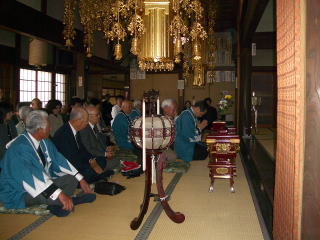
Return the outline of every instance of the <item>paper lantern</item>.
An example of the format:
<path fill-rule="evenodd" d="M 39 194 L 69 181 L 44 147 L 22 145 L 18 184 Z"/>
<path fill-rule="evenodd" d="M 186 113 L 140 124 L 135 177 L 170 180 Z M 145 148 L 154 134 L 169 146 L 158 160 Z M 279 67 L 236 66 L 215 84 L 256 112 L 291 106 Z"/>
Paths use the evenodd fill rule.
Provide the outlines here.
<path fill-rule="evenodd" d="M 48 46 L 48 45 L 46 42 L 35 39 L 33 39 L 30 41 L 29 48 L 29 65 L 38 66 L 46 66 L 47 64 Z"/>

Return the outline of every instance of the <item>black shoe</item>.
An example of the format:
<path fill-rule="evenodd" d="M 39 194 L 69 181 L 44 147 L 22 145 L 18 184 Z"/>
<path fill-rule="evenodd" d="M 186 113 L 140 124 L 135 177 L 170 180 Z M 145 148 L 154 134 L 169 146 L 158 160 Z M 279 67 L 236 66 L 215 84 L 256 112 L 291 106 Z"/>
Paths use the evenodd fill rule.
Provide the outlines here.
<path fill-rule="evenodd" d="M 95 201 L 96 197 L 96 195 L 94 194 L 83 194 L 83 195 L 75 197 L 72 197 L 73 203 L 75 205 L 87 203 L 91 203 L 91 202 Z"/>
<path fill-rule="evenodd" d="M 46 208 L 50 211 L 50 213 L 58 217 L 64 217 L 68 216 L 70 212 L 61 208 L 63 207 L 59 205 L 50 205 Z"/>

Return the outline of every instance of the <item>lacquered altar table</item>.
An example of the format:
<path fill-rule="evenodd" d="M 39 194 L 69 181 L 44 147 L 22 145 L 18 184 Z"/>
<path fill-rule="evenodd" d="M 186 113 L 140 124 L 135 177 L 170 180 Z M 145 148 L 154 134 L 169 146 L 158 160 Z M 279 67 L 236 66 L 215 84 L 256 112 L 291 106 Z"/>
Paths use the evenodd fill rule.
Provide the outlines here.
<path fill-rule="evenodd" d="M 229 129 L 224 122 L 214 122 L 211 133 L 206 137 L 206 142 L 208 146 L 210 161 L 209 159 L 208 168 L 210 169 L 209 176 L 211 181 L 209 189 L 209 192 L 212 192 L 215 179 L 230 179 L 230 191 L 235 193 L 234 182 L 234 176 L 236 176 L 236 157 L 239 150 L 240 139 L 238 135 L 236 135 L 236 128 L 230 127 Z"/>

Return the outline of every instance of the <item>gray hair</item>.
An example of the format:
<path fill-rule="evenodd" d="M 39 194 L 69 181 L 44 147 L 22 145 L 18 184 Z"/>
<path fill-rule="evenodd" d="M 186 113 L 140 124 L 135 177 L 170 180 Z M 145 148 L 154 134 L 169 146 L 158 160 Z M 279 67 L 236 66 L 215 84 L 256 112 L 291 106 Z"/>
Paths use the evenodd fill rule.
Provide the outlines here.
<path fill-rule="evenodd" d="M 38 129 L 42 128 L 43 129 L 47 127 L 47 123 L 48 115 L 45 111 L 39 110 L 34 110 L 29 113 L 26 119 L 26 130 L 30 133 L 35 133 Z"/>
<path fill-rule="evenodd" d="M 134 100 L 133 103 L 133 107 L 138 107 L 136 106 L 141 105 L 141 100 Z"/>
<path fill-rule="evenodd" d="M 81 107 L 73 107 L 70 113 L 69 120 L 73 120 L 80 119 L 84 117 L 84 113 L 87 111 L 83 108 Z"/>
<path fill-rule="evenodd" d="M 161 108 L 168 107 L 172 107 L 175 102 L 176 104 L 176 101 L 172 99 L 167 99 L 163 100 L 161 104 Z"/>
<path fill-rule="evenodd" d="M 28 115 L 33 109 L 31 107 L 27 106 L 23 106 L 21 107 L 20 107 L 18 112 L 19 116 L 22 120 L 26 120 L 26 119 Z"/>

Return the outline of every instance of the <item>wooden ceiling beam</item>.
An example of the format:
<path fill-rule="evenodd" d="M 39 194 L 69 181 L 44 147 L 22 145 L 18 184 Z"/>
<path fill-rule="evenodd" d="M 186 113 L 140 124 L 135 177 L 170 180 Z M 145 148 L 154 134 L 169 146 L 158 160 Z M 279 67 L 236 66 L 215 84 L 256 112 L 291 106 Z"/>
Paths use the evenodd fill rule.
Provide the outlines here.
<path fill-rule="evenodd" d="M 10 0 L 0 0 L 0 28 L 4 29 L 23 35 L 30 37 L 44 40 L 52 44 L 60 47 L 64 47 L 65 42 L 62 34 L 64 27 L 60 21 L 48 16 L 43 13 L 16 1 Z M 73 49 L 79 52 L 83 52 L 83 34 L 80 30 L 76 30 L 76 36 L 74 42 L 73 40 L 74 47 Z"/>

